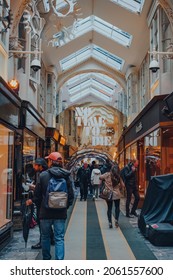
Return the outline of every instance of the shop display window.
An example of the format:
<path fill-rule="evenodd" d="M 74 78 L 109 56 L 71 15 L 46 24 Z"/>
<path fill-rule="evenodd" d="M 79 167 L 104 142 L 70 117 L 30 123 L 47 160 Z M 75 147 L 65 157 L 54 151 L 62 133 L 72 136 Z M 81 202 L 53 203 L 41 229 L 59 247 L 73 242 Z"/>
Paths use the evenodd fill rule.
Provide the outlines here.
<path fill-rule="evenodd" d="M 51 152 L 52 152 L 56 151 L 55 144 L 55 142 L 52 138 L 51 141 Z"/>
<path fill-rule="evenodd" d="M 152 175 L 153 176 L 160 175 L 161 173 L 161 144 L 160 129 L 158 129 L 152 132 L 144 138 L 145 152 L 145 157 L 146 175 L 146 180 L 149 181 Z"/>
<path fill-rule="evenodd" d="M 121 170 L 124 166 L 124 152 L 122 152 L 119 157 L 119 166 Z"/>
<path fill-rule="evenodd" d="M 166 174 L 173 173 L 173 128 L 171 127 L 164 127 L 164 129 L 162 129 L 162 174 Z"/>
<path fill-rule="evenodd" d="M 0 124 L 0 162 L 1 160 L 0 169 L 0 203 L 1 207 L 0 212 L 0 227 L 4 226 L 7 223 L 11 221 L 12 217 L 12 208 L 13 186 L 13 167 L 14 145 L 14 132 L 4 126 Z"/>
<path fill-rule="evenodd" d="M 34 172 L 33 165 L 34 162 L 36 157 L 36 138 L 32 135 L 28 133 L 25 130 L 24 134 L 23 151 L 23 170 L 22 181 L 22 185 L 24 192 L 27 191 L 29 185 L 33 182 L 35 174 Z"/>
<path fill-rule="evenodd" d="M 126 160 L 125 164 L 127 164 L 131 161 L 135 159 L 137 159 L 137 144 L 136 143 L 130 146 L 126 149 Z"/>

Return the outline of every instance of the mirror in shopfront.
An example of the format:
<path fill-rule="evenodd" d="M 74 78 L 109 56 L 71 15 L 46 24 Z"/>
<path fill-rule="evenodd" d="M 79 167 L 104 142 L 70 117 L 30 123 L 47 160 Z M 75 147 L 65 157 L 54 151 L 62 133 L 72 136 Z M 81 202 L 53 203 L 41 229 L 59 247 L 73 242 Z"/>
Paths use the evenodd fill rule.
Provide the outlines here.
<path fill-rule="evenodd" d="M 25 130 L 24 135 L 23 154 L 23 171 L 22 180 L 23 194 L 27 193 L 29 189 L 30 184 L 34 181 L 35 177 L 35 173 L 34 171 L 33 164 L 35 160 L 36 154 L 36 138 L 32 135 L 28 133 Z"/>
<path fill-rule="evenodd" d="M 1 160 L 0 169 L 0 221 L 0 227 L 4 226 L 7 223 L 11 220 L 12 216 L 12 206 L 13 184 L 13 161 L 14 139 L 14 132 L 10 130 L 1 124 L 0 125 L 0 162 Z"/>
<path fill-rule="evenodd" d="M 152 175 L 153 176 L 160 175 L 161 173 L 161 144 L 160 129 L 157 129 L 145 137 L 144 141 L 145 149 L 145 157 L 146 175 L 146 180 L 149 181 Z"/>
<path fill-rule="evenodd" d="M 162 130 L 162 167 L 163 171 L 162 174 L 166 174 L 173 173 L 173 128 L 171 127 L 164 127 Z"/>

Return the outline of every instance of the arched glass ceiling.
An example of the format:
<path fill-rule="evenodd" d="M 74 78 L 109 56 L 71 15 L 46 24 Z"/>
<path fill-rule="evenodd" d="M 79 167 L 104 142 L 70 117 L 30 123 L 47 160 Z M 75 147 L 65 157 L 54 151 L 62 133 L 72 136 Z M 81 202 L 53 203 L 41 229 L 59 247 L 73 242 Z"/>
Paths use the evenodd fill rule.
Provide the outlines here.
<path fill-rule="evenodd" d="M 61 45 L 59 45 L 58 41 L 54 43 L 54 46 L 63 46 L 63 45 L 76 38 L 83 35 L 84 34 L 91 31 L 95 31 L 118 43 L 128 48 L 131 44 L 132 39 L 132 35 L 107 22 L 96 16 L 92 15 L 84 19 L 78 20 L 78 21 L 74 23 L 76 24 L 66 29 L 71 33 L 72 31 L 72 34 L 66 38 L 66 41 L 61 40 Z M 59 32 L 52 37 L 56 38 L 56 35 L 57 37 Z"/>
<path fill-rule="evenodd" d="M 115 99 L 118 98 L 118 94 L 122 89 L 118 83 L 114 80 L 106 75 L 98 73 L 85 73 L 76 76 L 67 81 L 65 85 L 67 91 L 68 91 L 69 96 L 69 100 L 72 104 L 73 103 L 79 99 L 84 98 L 85 98 L 90 95 L 91 95 L 106 102 L 111 103 L 113 98 Z"/>
<path fill-rule="evenodd" d="M 110 0 L 110 1 L 123 7 L 124 8 L 125 8 L 132 12 L 137 13 L 141 13 L 145 0 Z"/>
<path fill-rule="evenodd" d="M 65 71 L 87 60 L 92 57 L 93 58 L 96 60 L 100 61 L 100 62 L 105 64 L 110 67 L 119 71 L 121 71 L 124 64 L 124 60 L 121 58 L 115 55 L 96 45 L 92 44 L 89 45 L 68 56 L 61 60 L 60 61 L 60 66 L 62 71 Z"/>

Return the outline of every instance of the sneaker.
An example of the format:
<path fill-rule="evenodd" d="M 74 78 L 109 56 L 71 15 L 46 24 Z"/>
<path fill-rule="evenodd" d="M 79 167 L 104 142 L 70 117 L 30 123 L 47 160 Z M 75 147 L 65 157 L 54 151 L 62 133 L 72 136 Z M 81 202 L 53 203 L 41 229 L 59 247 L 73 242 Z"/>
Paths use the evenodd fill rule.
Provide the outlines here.
<path fill-rule="evenodd" d="M 109 222 L 109 228 L 112 228 L 113 227 L 111 222 L 110 224 Z"/>
<path fill-rule="evenodd" d="M 40 242 L 38 244 L 34 245 L 31 246 L 31 249 L 41 249 L 42 248 Z"/>

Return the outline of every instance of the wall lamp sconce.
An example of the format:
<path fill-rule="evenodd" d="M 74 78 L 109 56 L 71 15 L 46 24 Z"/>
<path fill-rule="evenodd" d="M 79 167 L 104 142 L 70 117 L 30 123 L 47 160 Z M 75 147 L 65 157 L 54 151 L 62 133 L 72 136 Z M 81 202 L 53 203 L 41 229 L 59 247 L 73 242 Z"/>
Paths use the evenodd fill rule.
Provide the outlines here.
<path fill-rule="evenodd" d="M 164 57 L 162 58 L 173 59 L 173 44 L 171 43 L 168 47 L 166 52 L 160 52 L 155 50 L 155 49 L 154 47 L 152 52 L 148 52 L 148 53 L 153 55 L 153 58 L 150 63 L 149 68 L 153 73 L 155 73 L 160 69 L 158 60 L 157 59 L 158 55 L 162 55 Z"/>
<path fill-rule="evenodd" d="M 9 50 L 9 53 L 12 53 L 13 55 L 17 55 L 17 56 L 18 58 L 22 56 L 19 56 L 18 55 L 22 55 L 23 57 L 23 55 L 28 54 L 34 54 L 35 56 L 31 63 L 31 65 L 30 65 L 32 69 L 36 72 L 41 69 L 41 63 L 39 59 L 38 58 L 38 54 L 40 54 L 44 52 L 42 51 L 29 51 L 13 50 Z"/>
<path fill-rule="evenodd" d="M 8 82 L 9 87 L 16 93 L 18 94 L 19 88 L 19 81 L 18 83 L 17 79 L 14 78 L 12 79 Z"/>

